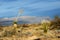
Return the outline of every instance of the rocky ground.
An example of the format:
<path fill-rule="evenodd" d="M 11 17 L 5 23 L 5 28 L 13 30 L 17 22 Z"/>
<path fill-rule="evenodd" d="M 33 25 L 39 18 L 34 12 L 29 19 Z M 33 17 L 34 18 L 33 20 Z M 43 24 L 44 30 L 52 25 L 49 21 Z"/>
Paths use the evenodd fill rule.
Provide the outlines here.
<path fill-rule="evenodd" d="M 40 25 L 29 25 L 29 27 L 19 27 L 14 29 L 14 27 L 5 27 L 2 29 L 9 31 L 14 31 L 12 32 L 16 31 L 15 34 L 15 35 L 10 36 L 9 32 L 7 35 L 9 36 L 1 37 L 0 36 L 0 40 L 60 40 L 60 37 L 58 37 L 60 34 L 60 30 L 48 30 L 47 33 L 44 33 L 44 30 L 42 30 L 42 26 Z M 2 36 L 4 32 L 3 30 L 2 34 Z M 15 31 L 12 30 L 13 28 L 14 30 Z M 1 30 L 0 33 L 1 35 Z M 59 32 L 58 33 L 58 31 L 59 31 Z"/>

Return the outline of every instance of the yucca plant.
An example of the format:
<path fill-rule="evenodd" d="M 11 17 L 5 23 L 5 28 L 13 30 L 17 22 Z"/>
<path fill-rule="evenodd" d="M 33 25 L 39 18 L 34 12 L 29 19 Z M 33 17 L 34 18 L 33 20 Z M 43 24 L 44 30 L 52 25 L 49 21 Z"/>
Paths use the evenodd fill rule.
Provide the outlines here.
<path fill-rule="evenodd" d="M 47 27 L 48 24 L 44 23 L 42 24 L 43 26 L 44 33 L 47 33 L 48 29 L 48 25 Z"/>
<path fill-rule="evenodd" d="M 16 20 L 15 22 L 14 20 L 13 24 L 17 24 Z"/>
<path fill-rule="evenodd" d="M 50 21 L 44 21 L 46 20 L 42 21 L 42 26 L 45 34 L 46 32 L 47 34 L 48 28 L 50 25 Z"/>

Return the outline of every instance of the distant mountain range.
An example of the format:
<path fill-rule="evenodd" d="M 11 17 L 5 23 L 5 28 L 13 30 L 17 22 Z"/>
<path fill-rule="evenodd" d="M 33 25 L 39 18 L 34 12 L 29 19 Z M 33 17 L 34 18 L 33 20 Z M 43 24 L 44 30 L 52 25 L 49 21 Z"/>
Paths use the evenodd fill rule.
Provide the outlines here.
<path fill-rule="evenodd" d="M 47 17 L 41 17 L 29 16 L 22 16 L 18 18 L 18 24 L 22 24 L 35 23 L 39 23 L 43 20 L 47 20 L 51 18 Z M 0 25 L 5 25 L 3 26 L 8 25 L 12 25 L 16 18 L 17 17 L 13 17 L 11 18 L 0 18 Z"/>

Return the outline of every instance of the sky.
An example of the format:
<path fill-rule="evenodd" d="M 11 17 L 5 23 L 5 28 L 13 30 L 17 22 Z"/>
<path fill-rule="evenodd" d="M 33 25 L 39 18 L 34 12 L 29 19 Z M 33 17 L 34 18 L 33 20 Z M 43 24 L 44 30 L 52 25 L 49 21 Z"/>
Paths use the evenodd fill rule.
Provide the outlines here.
<path fill-rule="evenodd" d="M 19 9 L 20 11 L 22 8 L 23 12 L 21 15 L 22 16 L 45 16 L 43 17 L 48 16 L 52 18 L 56 15 L 60 16 L 60 0 L 0 0 L 0 18 L 5 17 L 14 17 L 18 15 L 19 13 Z"/>

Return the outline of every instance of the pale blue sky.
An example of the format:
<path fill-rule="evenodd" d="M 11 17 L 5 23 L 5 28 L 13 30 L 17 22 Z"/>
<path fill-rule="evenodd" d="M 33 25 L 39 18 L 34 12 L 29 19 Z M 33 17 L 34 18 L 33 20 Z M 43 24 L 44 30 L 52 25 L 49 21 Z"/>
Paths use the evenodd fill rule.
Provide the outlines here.
<path fill-rule="evenodd" d="M 60 0 L 0 0 L 0 17 L 13 17 L 17 16 L 19 10 L 21 9 L 25 10 L 24 11 L 22 15 L 23 16 L 48 16 L 53 17 L 55 15 L 59 15 L 60 17 Z"/>

